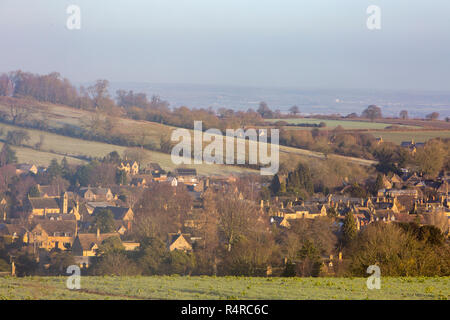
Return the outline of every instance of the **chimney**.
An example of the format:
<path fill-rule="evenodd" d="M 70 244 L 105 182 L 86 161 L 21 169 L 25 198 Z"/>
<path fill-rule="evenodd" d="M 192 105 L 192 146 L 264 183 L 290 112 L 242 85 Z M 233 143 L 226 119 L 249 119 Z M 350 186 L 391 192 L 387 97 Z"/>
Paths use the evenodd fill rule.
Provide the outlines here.
<path fill-rule="evenodd" d="M 100 240 L 100 230 L 101 229 L 97 228 L 97 233 L 96 234 L 97 240 Z"/>

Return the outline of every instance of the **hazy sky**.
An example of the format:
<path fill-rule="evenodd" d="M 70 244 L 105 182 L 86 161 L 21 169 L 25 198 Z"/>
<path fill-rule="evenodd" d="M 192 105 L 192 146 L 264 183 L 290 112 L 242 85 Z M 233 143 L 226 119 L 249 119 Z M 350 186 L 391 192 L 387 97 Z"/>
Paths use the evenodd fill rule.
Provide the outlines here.
<path fill-rule="evenodd" d="M 161 83 L 218 84 L 328 88 L 356 88 L 450 90 L 450 0 L 419 0 L 198 0 L 0 0 L 0 28 L 1 32 L 0 71 L 21 70 L 42 73 L 56 71 L 76 82 L 86 82 L 101 78 L 117 81 L 128 81 Z M 373 31 L 366 29 L 367 7 L 372 4 L 381 7 L 381 30 Z M 66 9 L 71 3 L 81 7 L 81 30 L 68 30 L 66 26 L 67 14 Z"/>

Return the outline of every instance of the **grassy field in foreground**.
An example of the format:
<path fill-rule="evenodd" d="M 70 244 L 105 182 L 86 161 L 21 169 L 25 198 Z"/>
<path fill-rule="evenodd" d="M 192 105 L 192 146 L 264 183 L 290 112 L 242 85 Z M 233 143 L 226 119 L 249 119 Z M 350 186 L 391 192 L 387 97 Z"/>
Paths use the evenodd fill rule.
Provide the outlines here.
<path fill-rule="evenodd" d="M 181 300 L 216 299 L 289 299 L 294 300 L 317 299 L 386 299 L 390 300 L 409 299 L 448 299 L 450 295 L 450 277 L 434 278 L 381 278 L 381 290 L 368 290 L 366 284 L 367 278 L 268 278 L 234 277 L 205 277 L 153 276 L 155 277 L 81 277 L 81 290 L 70 290 L 66 288 L 67 277 L 52 277 L 0 278 L 0 299 L 149 299 L 177 299 Z"/>
<path fill-rule="evenodd" d="M 273 123 L 279 121 L 284 121 L 290 124 L 319 124 L 323 121 L 326 125 L 325 129 L 333 129 L 340 125 L 345 129 L 351 130 L 364 129 L 383 129 L 393 124 L 378 122 L 361 121 L 355 120 L 336 120 L 326 119 L 304 118 L 289 118 L 287 119 L 268 119 L 265 121 Z M 407 128 L 413 128 L 415 127 L 409 126 L 401 126 Z M 308 127 L 304 128 L 312 129 Z M 303 127 L 299 127 L 300 129 Z"/>

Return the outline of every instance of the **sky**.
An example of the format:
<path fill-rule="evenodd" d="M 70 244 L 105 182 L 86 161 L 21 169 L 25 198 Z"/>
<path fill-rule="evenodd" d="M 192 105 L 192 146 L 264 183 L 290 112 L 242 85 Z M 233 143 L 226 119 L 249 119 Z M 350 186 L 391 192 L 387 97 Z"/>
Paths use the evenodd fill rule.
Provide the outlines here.
<path fill-rule="evenodd" d="M 22 70 L 37 73 L 59 72 L 74 82 L 89 82 L 99 79 L 107 79 L 113 82 L 132 82 L 229 85 L 335 89 L 347 88 L 450 91 L 450 0 L 309 0 L 69 0 L 0 0 L 0 27 L 2 38 L 0 49 L 0 71 Z M 69 16 L 65 10 L 73 4 L 81 8 L 81 30 L 68 30 L 65 24 Z M 371 4 L 381 8 L 381 30 L 369 30 L 365 24 L 369 16 L 366 11 Z"/>

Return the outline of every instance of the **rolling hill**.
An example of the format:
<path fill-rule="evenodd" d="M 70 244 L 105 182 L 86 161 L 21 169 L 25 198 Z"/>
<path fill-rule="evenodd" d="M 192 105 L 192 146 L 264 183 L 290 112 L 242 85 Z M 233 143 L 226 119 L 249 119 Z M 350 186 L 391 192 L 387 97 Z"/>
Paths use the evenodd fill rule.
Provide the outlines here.
<path fill-rule="evenodd" d="M 68 157 L 69 162 L 79 163 L 87 158 L 104 156 L 110 152 L 116 151 L 122 154 L 127 147 L 118 145 L 69 137 L 35 129 L 25 129 L 30 135 L 31 139 L 25 143 L 25 147 L 15 147 L 18 153 L 19 161 L 40 164 L 47 164 L 51 158 Z M 96 113 L 60 105 L 33 102 L 31 118 L 43 121 L 51 128 L 61 128 L 66 125 L 81 126 L 95 117 Z M 124 118 L 114 117 L 116 134 L 136 139 L 142 137 L 147 144 L 159 145 L 162 136 L 168 137 L 175 127 L 147 121 L 141 121 Z M 376 161 L 330 154 L 326 156 L 321 153 L 292 147 L 280 146 L 280 162 L 295 163 L 301 160 L 335 158 L 355 164 L 365 166 L 372 166 Z M 226 174 L 255 173 L 259 171 L 241 167 L 215 164 L 213 165 L 187 165 L 187 167 L 195 167 L 200 174 Z M 150 162 L 158 162 L 164 169 L 171 170 L 177 166 L 172 163 L 170 155 L 156 151 L 145 150 L 143 164 Z M 20 128 L 9 124 L 0 123 L 0 128 L 3 128 L 4 134 L 8 131 Z M 31 149 L 39 140 L 42 135 L 44 142 L 40 150 Z M 9 109 L 4 105 L 0 105 L 0 111 L 7 113 Z M 190 130 L 191 136 L 194 131 Z"/>

